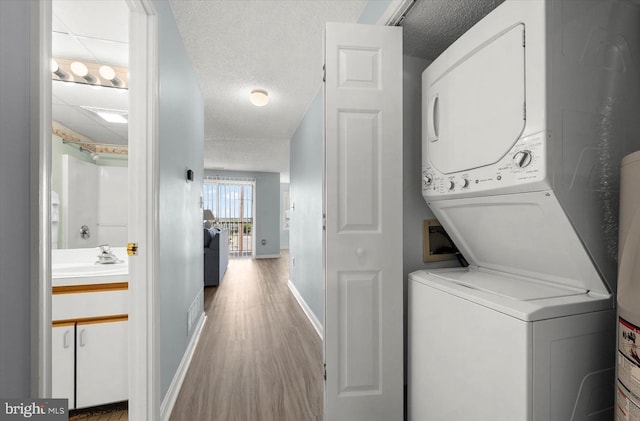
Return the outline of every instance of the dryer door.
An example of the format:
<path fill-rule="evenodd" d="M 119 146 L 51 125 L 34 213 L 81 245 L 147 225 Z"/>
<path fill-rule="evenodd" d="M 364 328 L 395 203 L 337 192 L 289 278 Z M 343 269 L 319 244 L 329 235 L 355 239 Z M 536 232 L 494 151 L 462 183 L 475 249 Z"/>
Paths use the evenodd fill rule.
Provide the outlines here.
<path fill-rule="evenodd" d="M 469 48 L 470 53 L 438 75 L 431 75 L 428 68 L 425 72 L 426 90 L 422 108 L 427 110 L 424 136 L 427 155 L 433 166 L 445 174 L 463 171 L 496 163 L 510 150 L 523 132 L 525 125 L 525 67 L 524 24 L 518 24 L 475 48 Z"/>

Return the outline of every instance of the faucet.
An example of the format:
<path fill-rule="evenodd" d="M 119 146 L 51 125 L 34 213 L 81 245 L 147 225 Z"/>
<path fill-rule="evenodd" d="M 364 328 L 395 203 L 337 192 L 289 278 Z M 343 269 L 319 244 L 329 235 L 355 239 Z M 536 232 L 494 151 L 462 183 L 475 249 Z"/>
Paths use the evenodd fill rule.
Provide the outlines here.
<path fill-rule="evenodd" d="M 98 259 L 95 264 L 105 264 L 122 263 L 122 261 L 117 258 L 112 252 L 108 244 L 98 245 L 99 254 L 97 255 Z"/>

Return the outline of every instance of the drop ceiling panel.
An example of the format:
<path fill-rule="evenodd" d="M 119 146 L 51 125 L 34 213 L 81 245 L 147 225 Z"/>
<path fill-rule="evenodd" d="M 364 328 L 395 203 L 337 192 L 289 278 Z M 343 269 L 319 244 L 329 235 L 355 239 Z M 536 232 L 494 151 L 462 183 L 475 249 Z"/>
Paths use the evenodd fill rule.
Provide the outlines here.
<path fill-rule="evenodd" d="M 128 90 L 93 86 L 85 84 L 53 81 L 52 86 L 52 93 L 66 104 L 72 104 L 80 106 L 86 106 L 110 109 L 124 111 L 128 111 Z"/>
<path fill-rule="evenodd" d="M 70 58 L 91 61 L 95 61 L 95 56 L 81 43 L 75 38 L 68 34 L 62 33 L 54 32 L 52 36 L 52 53 L 53 57 Z"/>
<path fill-rule="evenodd" d="M 71 128 L 75 131 L 99 143 L 127 144 L 126 138 L 121 135 L 122 129 L 113 124 L 109 125 L 113 128 L 107 127 L 108 123 L 104 122 L 104 124 L 100 121 L 100 117 L 86 110 L 81 109 L 74 105 L 67 105 L 61 104 L 53 108 L 52 113 L 52 119 L 67 127 Z"/>
<path fill-rule="evenodd" d="M 128 65 L 128 58 L 129 51 L 128 44 L 119 42 L 89 38 L 79 38 L 79 42 L 83 44 L 88 50 L 92 52 L 96 62 L 104 64 L 127 67 Z"/>
<path fill-rule="evenodd" d="M 53 0 L 53 14 L 76 36 L 116 41 L 122 43 L 128 43 L 129 36 L 128 31 L 128 24 L 129 10 L 127 4 L 122 0 L 93 0 L 89 1 L 67 0 Z"/>

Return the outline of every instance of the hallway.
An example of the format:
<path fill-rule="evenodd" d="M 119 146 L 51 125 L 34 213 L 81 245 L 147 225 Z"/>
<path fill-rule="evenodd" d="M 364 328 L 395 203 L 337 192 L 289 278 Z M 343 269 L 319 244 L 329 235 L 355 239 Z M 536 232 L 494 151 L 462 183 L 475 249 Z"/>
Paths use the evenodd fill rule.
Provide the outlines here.
<path fill-rule="evenodd" d="M 323 403 L 322 342 L 287 287 L 288 275 L 288 252 L 283 250 L 282 257 L 275 259 L 232 259 L 220 287 L 205 288 L 205 311 L 207 318 L 200 340 L 172 413 L 171 421 L 314 421 L 321 419 Z"/>

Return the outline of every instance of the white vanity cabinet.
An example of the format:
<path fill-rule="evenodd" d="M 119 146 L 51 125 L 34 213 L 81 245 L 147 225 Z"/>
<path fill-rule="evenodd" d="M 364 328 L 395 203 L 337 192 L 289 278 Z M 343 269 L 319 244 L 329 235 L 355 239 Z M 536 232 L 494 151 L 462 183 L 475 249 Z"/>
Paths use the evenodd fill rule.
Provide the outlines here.
<path fill-rule="evenodd" d="M 128 400 L 128 284 L 125 277 L 109 277 L 88 279 L 86 283 L 81 283 L 82 279 L 76 284 L 53 285 L 52 297 L 52 398 L 69 398 L 69 409 L 77 409 Z"/>
<path fill-rule="evenodd" d="M 75 384 L 75 322 L 63 324 L 54 325 L 52 329 L 52 397 L 55 398 L 67 398 L 69 408 L 75 408 L 74 390 Z"/>

